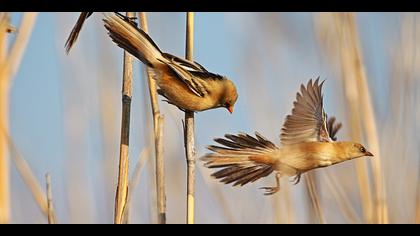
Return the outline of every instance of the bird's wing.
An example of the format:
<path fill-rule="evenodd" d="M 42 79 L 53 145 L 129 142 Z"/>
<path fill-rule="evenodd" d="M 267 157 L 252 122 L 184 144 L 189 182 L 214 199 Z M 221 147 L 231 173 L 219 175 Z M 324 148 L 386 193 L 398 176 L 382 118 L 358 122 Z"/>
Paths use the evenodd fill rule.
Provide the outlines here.
<path fill-rule="evenodd" d="M 337 139 L 336 135 L 338 131 L 342 126 L 342 123 L 340 122 L 336 124 L 333 124 L 336 122 L 336 118 L 334 117 L 330 117 L 332 118 L 327 118 L 327 125 L 326 125 L 329 135 L 331 139 L 331 140 L 336 141 Z"/>
<path fill-rule="evenodd" d="M 191 62 L 187 60 L 174 56 L 170 54 L 164 53 L 164 57 L 168 60 L 165 62 L 169 67 L 177 76 L 181 81 L 185 83 L 192 92 L 198 96 L 203 97 L 208 94 L 208 90 L 206 86 L 206 80 L 224 80 L 223 76 L 209 72 L 202 66 L 196 62 Z"/>
<path fill-rule="evenodd" d="M 163 53 L 163 56 L 170 61 L 176 64 L 189 71 L 196 71 L 207 72 L 207 70 L 202 66 L 198 63 L 194 61 L 191 61 L 175 56 L 168 53 Z"/>
<path fill-rule="evenodd" d="M 325 112 L 323 108 L 323 104 L 322 87 L 324 82 L 319 83 L 319 78 L 317 78 L 314 83 L 310 80 L 306 87 L 302 84 L 300 89 L 300 93 L 298 92 L 296 96 L 296 100 L 294 103 L 294 107 L 291 115 L 288 115 L 282 129 L 281 138 L 282 145 L 293 144 L 302 142 L 319 141 L 324 141 L 328 142 L 332 141 L 328 132 Z"/>

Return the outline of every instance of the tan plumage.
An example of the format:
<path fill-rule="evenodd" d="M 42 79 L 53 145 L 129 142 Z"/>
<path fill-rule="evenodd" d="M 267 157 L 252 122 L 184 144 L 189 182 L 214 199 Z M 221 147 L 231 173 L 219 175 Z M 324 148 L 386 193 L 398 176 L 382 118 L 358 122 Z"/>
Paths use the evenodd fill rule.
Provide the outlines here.
<path fill-rule="evenodd" d="M 361 144 L 350 142 L 335 142 L 337 132 L 341 127 L 341 123 L 335 124 L 335 117 L 328 118 L 323 108 L 322 86 L 323 82 L 319 85 L 319 78 L 313 83 L 311 79 L 306 86 L 301 85 L 300 91 L 297 95 L 292 114 L 287 116 L 282 129 L 281 138 L 281 147 L 277 146 L 256 132 L 256 138 L 244 133 L 237 135 L 226 134 L 224 138 L 215 139 L 215 141 L 223 146 L 212 145 L 207 148 L 213 152 L 200 158 L 205 162 L 205 166 L 209 168 L 223 168 L 211 175 L 227 184 L 231 183 L 241 186 L 255 181 L 276 171 L 276 187 L 264 187 L 266 195 L 275 194 L 279 189 L 279 177 L 284 176 L 294 176 L 295 185 L 299 182 L 301 174 L 310 170 L 328 166 L 352 159 L 364 156 L 373 156 Z"/>
<path fill-rule="evenodd" d="M 167 101 L 183 110 L 196 111 L 201 111 L 221 107 L 225 107 L 232 113 L 236 101 L 238 96 L 235 85 L 225 77 L 208 71 L 202 66 L 196 62 L 191 62 L 167 53 L 163 53 L 148 35 L 142 30 L 136 27 L 130 20 L 123 16 L 114 14 L 115 15 L 106 15 L 104 21 L 110 37 L 118 46 L 126 50 L 145 64 L 154 70 L 156 80 L 159 87 L 158 93 L 165 97 Z"/>

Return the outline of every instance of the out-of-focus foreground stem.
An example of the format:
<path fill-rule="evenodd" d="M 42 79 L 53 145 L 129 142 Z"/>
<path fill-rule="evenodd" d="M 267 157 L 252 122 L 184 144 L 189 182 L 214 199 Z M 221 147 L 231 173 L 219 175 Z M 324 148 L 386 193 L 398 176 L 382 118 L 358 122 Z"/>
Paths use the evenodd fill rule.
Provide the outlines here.
<path fill-rule="evenodd" d="M 11 30 L 9 13 L 0 13 L 0 129 L 3 131 L 0 136 L 0 223 L 8 223 L 10 219 L 10 187 L 9 178 L 8 149 L 7 137 L 3 134 L 9 134 L 9 95 L 14 76 L 18 69 L 24 52 L 32 31 L 37 16 L 36 12 L 23 13 L 21 24 L 15 40 L 9 53 L 7 46 L 7 34 L 13 30 Z"/>

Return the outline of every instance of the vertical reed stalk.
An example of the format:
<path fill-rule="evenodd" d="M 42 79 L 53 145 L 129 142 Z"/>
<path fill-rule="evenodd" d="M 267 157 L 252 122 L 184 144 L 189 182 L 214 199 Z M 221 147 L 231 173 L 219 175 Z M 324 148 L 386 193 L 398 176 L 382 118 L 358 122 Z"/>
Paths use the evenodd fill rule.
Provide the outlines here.
<path fill-rule="evenodd" d="M 204 180 L 207 187 L 218 203 L 223 212 L 223 214 L 225 217 L 228 224 L 235 224 L 235 218 L 233 212 L 227 199 L 223 194 L 221 188 L 217 187 L 213 187 L 214 183 L 214 179 L 212 178 L 203 171 L 198 171 L 203 180 Z"/>
<path fill-rule="evenodd" d="M 160 114 L 160 111 L 157 97 L 157 86 L 150 68 L 146 68 L 148 81 L 150 98 L 153 116 L 154 131 L 155 151 L 156 159 L 155 157 L 156 169 L 156 180 L 157 202 L 157 210 L 158 224 L 166 224 L 166 203 L 165 180 L 164 164 L 163 147 L 163 134 L 164 116 Z M 140 23 L 143 30 L 148 34 L 148 29 L 147 16 L 145 12 L 139 13 L 140 19 Z"/>
<path fill-rule="evenodd" d="M 33 12 L 27 12 L 29 13 L 24 13 L 22 19 L 16 39 L 9 54 L 7 48 L 7 33 L 12 31 L 9 25 L 10 21 L 8 13 L 0 13 L 0 127 L 6 135 L 9 133 L 8 129 L 9 125 L 9 92 L 15 75 L 18 69 L 24 52 L 35 22 L 36 20 L 37 13 Z M 8 154 L 7 143 L 7 139 L 5 135 L 0 135 L 0 223 L 8 223 L 10 216 L 10 201 L 9 170 L 9 166 L 7 158 Z"/>
<path fill-rule="evenodd" d="M 319 199 L 315 189 L 315 185 L 313 176 L 313 173 L 307 173 L 305 177 L 305 182 L 311 201 L 313 208 L 313 209 L 319 220 L 319 223 L 324 224 L 325 224 L 325 220 L 324 215 L 322 211 Z"/>
<path fill-rule="evenodd" d="M 49 173 L 47 173 L 46 176 L 46 182 L 47 196 L 48 216 L 48 223 L 51 224 L 56 224 L 55 214 L 54 211 L 52 194 L 51 177 Z"/>
<path fill-rule="evenodd" d="M 355 210 L 352 206 L 350 201 L 337 182 L 335 177 L 328 171 L 324 171 L 324 176 L 325 182 L 330 191 L 334 196 L 334 197 L 337 201 L 338 205 L 340 208 L 342 212 L 344 217 L 346 218 L 349 223 L 353 224 L 358 223 L 358 216 Z"/>
<path fill-rule="evenodd" d="M 416 203 L 416 211 L 415 220 L 415 224 L 420 224 L 420 187 L 418 184 L 417 186 Z M 417 183 L 420 183 L 419 179 L 418 178 Z"/>
<path fill-rule="evenodd" d="M 357 29 L 355 23 L 354 14 L 350 13 L 345 13 L 337 17 L 342 27 L 342 57 L 346 62 L 347 71 L 343 73 L 343 78 L 347 78 L 346 85 L 352 86 L 358 95 L 356 94 L 358 102 L 352 105 L 357 106 L 354 111 L 356 114 L 360 114 L 359 120 L 363 126 L 363 130 L 366 137 L 369 148 L 375 156 L 375 157 L 371 159 L 374 182 L 375 195 L 374 196 L 375 222 L 380 223 L 388 223 L 388 216 L 385 189 L 384 187 L 381 166 L 381 158 L 375 118 L 372 102 L 368 86 L 367 79 L 360 50 L 359 39 Z M 367 173 L 363 171 L 364 175 Z M 358 162 L 361 163 L 362 159 Z"/>
<path fill-rule="evenodd" d="M 194 112 L 190 111 L 186 111 L 185 115 L 184 138 L 186 155 L 187 167 L 187 224 L 194 224 L 195 220 L 195 160 L 195 146 L 194 123 Z M 193 59 L 194 25 L 194 12 L 187 12 L 186 19 L 186 59 L 192 61 Z"/>
<path fill-rule="evenodd" d="M 141 171 L 145 163 L 148 161 L 150 154 L 149 148 L 148 147 L 144 149 L 143 150 L 140 154 L 137 162 L 132 175 L 129 182 L 129 188 L 130 190 L 127 197 L 127 204 L 124 214 L 123 220 L 124 224 L 129 224 L 131 219 L 130 216 L 131 209 L 132 203 L 132 199 L 134 192 L 134 191 L 140 180 L 140 177 Z"/>
<path fill-rule="evenodd" d="M 285 221 L 284 220 L 283 210 L 282 201 L 282 195 L 280 191 L 279 193 L 272 197 L 272 201 L 274 213 L 274 218 L 273 220 L 274 224 L 280 224 Z M 283 187 L 282 190 L 284 190 Z"/>
<path fill-rule="evenodd" d="M 157 128 L 155 137 L 156 153 L 156 170 L 157 196 L 158 224 L 166 224 L 166 202 L 164 174 L 164 170 L 163 147 L 163 134 L 164 118 L 163 114 L 158 116 Z"/>
<path fill-rule="evenodd" d="M 9 182 L 9 166 L 7 157 L 8 153 L 7 146 L 7 141 L 3 133 L 0 135 L 0 224 L 4 224 L 9 222 L 10 209 Z M 8 133 L 9 103 L 9 80 L 6 74 L 2 73 L 0 76 L 0 127 L 4 132 L 4 133 Z M 9 24 L 9 15 L 6 13 L 2 13 L 0 16 L 1 17 L 0 21 L 0 66 L 2 67 L 7 63 L 5 63 L 7 52 L 7 28 Z"/>
<path fill-rule="evenodd" d="M 283 189 L 284 198 L 285 202 L 287 217 L 287 224 L 291 224 L 295 223 L 295 213 L 293 205 L 292 197 L 290 195 L 292 194 L 291 191 L 289 182 L 286 183 L 282 185 Z"/>
<path fill-rule="evenodd" d="M 121 130 L 120 147 L 119 168 L 118 183 L 116 193 L 115 203 L 115 207 L 114 224 L 121 224 L 123 218 L 124 212 L 126 205 L 128 193 L 129 175 L 129 145 L 130 123 L 131 108 L 132 92 L 132 56 L 128 52 L 124 51 L 123 85 L 122 90 L 122 113 Z M 127 12 L 127 17 L 132 17 L 135 15 L 131 12 Z"/>
<path fill-rule="evenodd" d="M 333 13 L 333 20 L 336 24 L 335 32 L 338 36 L 338 47 L 340 55 L 341 71 L 341 77 L 343 81 L 343 88 L 345 95 L 347 109 L 346 110 L 349 123 L 349 129 L 350 139 L 358 142 L 362 141 L 361 120 L 360 113 L 358 109 L 359 99 L 358 91 L 355 82 L 355 74 L 353 64 L 354 57 L 351 54 L 351 49 L 352 45 L 350 45 L 349 40 L 345 37 L 348 37 L 348 27 L 345 27 L 341 14 Z M 369 182 L 367 164 L 365 159 L 355 159 L 355 164 L 360 195 L 363 213 L 364 222 L 369 223 L 373 223 L 373 215 L 372 196 Z"/>

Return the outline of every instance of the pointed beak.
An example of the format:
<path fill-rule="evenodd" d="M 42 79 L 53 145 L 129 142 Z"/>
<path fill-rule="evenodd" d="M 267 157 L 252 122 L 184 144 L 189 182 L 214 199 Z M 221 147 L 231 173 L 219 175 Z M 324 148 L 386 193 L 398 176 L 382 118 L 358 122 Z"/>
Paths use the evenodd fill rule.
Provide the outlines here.
<path fill-rule="evenodd" d="M 228 108 L 227 106 L 227 110 L 232 114 L 234 111 L 234 107 L 233 106 L 229 106 Z"/>
<path fill-rule="evenodd" d="M 371 152 L 367 151 L 365 155 L 366 156 L 374 156 Z"/>

